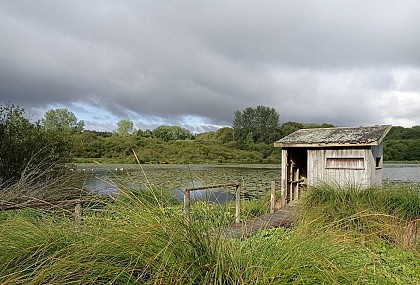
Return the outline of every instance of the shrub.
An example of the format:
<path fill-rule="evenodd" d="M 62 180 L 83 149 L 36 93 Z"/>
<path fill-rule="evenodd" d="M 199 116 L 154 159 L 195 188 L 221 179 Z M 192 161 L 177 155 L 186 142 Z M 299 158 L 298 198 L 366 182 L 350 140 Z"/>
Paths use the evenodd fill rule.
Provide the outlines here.
<path fill-rule="evenodd" d="M 72 143 L 62 134 L 58 132 L 48 132 L 41 126 L 39 122 L 31 123 L 25 116 L 24 109 L 10 105 L 0 106 L 0 178 L 7 184 L 11 184 L 19 180 L 21 175 L 25 170 L 25 168 L 36 166 L 36 168 L 53 169 L 57 171 L 63 168 L 65 163 L 70 161 L 72 153 Z M 43 170 L 38 173 L 43 173 Z"/>

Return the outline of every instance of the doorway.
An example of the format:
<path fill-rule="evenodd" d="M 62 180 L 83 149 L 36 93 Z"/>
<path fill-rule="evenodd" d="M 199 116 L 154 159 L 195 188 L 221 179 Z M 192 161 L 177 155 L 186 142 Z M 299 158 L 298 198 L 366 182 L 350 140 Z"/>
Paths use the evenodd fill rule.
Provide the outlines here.
<path fill-rule="evenodd" d="M 285 193 L 285 200 L 286 204 L 291 202 L 291 201 L 299 199 L 302 193 L 307 186 L 307 157 L 308 157 L 306 148 L 288 148 L 286 153 L 286 157 L 282 157 L 287 161 L 285 170 L 283 170 L 283 174 L 286 178 L 285 188 L 283 193 Z"/>

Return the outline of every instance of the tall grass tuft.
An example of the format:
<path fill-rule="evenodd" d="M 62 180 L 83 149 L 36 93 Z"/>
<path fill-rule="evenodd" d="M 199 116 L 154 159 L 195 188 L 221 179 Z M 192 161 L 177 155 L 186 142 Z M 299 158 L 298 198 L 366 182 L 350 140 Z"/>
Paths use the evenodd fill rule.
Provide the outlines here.
<path fill-rule="evenodd" d="M 364 235 L 373 235 L 406 246 L 412 246 L 419 249 L 420 205 L 420 187 L 416 184 L 406 184 L 394 185 L 390 184 L 380 187 L 367 189 L 363 190 L 356 187 L 342 187 L 325 184 L 316 187 L 312 187 L 306 196 L 301 208 L 301 214 L 302 220 L 320 220 L 324 223 L 337 226 L 343 229 L 348 229 L 355 230 Z"/>
<path fill-rule="evenodd" d="M 63 200 L 88 195 L 86 191 L 76 186 L 77 177 L 72 173 L 65 171 L 63 165 L 58 162 L 52 162 L 53 158 L 46 157 L 36 164 L 31 161 L 28 163 L 17 181 L 11 184 L 7 181 L 0 185 L 0 207 L 22 204 L 28 204 L 32 202 L 51 201 Z M 37 160 L 37 157 L 32 158 Z"/>
<path fill-rule="evenodd" d="M 362 201 L 357 191 L 337 194 L 326 188 L 309 194 L 305 203 L 322 215 L 308 217 L 313 212 L 302 212 L 301 221 L 292 229 L 272 229 L 263 231 L 248 239 L 230 239 L 224 236 L 223 227 L 232 220 L 231 205 L 218 206 L 195 202 L 191 207 L 191 222 L 184 221 L 182 206 L 172 201 L 165 192 L 150 186 L 147 190 L 133 191 L 121 185 L 119 195 L 112 198 L 105 207 L 87 212 L 81 225 L 75 224 L 71 218 L 64 216 L 46 215 L 38 219 L 16 215 L 0 221 L 0 284 L 415 284 L 420 277 L 416 261 L 420 255 L 414 251 L 403 251 L 380 241 L 364 244 L 353 234 L 357 229 L 365 231 L 365 227 L 357 228 L 357 223 L 364 224 L 363 219 L 353 224 L 343 221 L 356 214 L 365 206 L 377 199 L 389 201 L 394 201 L 385 197 L 376 198 L 374 194 Z M 399 219 L 413 219 L 413 213 L 406 204 L 401 211 L 389 206 L 390 214 L 400 213 Z M 353 205 L 360 207 L 352 210 Z"/>

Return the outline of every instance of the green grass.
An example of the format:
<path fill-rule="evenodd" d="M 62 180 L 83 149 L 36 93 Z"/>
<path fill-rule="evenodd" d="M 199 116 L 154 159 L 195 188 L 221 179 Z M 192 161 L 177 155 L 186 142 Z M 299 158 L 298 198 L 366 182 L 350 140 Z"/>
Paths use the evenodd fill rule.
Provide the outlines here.
<path fill-rule="evenodd" d="M 234 220 L 234 208 L 232 204 L 218 205 L 195 202 L 191 207 L 191 224 L 184 220 L 182 207 L 161 191 L 154 189 L 141 193 L 125 190 L 104 207 L 87 209 L 83 223 L 78 226 L 68 216 L 42 211 L 33 216 L 27 211 L 1 215 L 0 222 L 0 284 L 419 284 L 420 272 L 418 235 L 408 245 L 398 239 L 398 232 L 404 232 L 405 226 L 419 218 L 418 207 L 419 195 L 417 186 L 410 186 L 373 189 L 363 192 L 353 189 L 338 189 L 328 186 L 311 189 L 303 201 L 305 206 L 299 209 L 299 219 L 292 229 L 279 228 L 263 231 L 248 239 L 234 240 L 223 238 L 222 228 Z M 244 203 L 242 216 L 247 217 L 267 211 L 268 206 L 266 199 Z"/>
<path fill-rule="evenodd" d="M 345 229 L 353 230 L 364 235 L 371 235 L 378 236 L 396 243 L 402 244 L 406 246 L 410 245 L 420 250 L 418 234 L 416 238 L 420 225 L 420 186 L 417 184 L 390 184 L 377 188 L 371 188 L 364 191 L 352 186 L 342 187 L 327 185 L 322 185 L 311 189 L 304 200 L 301 211 L 301 220 L 311 220 L 316 219 L 325 224 L 333 224 L 340 228 Z"/>

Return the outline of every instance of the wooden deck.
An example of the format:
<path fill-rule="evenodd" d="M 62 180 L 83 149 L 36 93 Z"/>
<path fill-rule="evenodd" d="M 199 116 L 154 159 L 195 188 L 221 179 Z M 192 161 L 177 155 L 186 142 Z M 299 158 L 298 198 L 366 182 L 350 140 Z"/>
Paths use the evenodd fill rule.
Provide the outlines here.
<path fill-rule="evenodd" d="M 252 236 L 261 230 L 279 227 L 288 227 L 292 224 L 293 220 L 293 210 L 296 205 L 296 200 L 294 202 L 287 204 L 285 208 L 278 210 L 274 213 L 267 214 L 263 216 L 257 217 L 239 224 L 235 224 L 229 227 L 224 230 L 224 236 L 227 238 L 240 238 Z"/>

